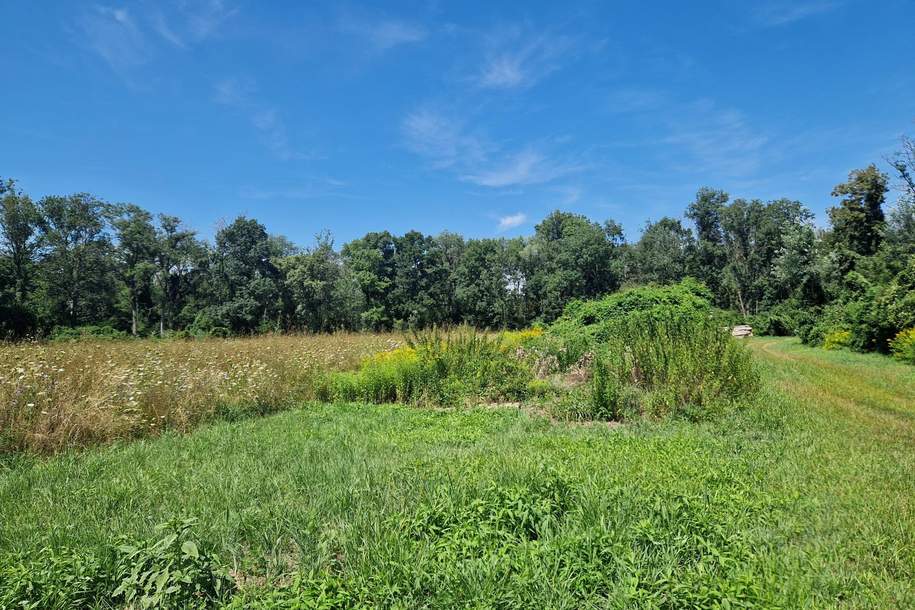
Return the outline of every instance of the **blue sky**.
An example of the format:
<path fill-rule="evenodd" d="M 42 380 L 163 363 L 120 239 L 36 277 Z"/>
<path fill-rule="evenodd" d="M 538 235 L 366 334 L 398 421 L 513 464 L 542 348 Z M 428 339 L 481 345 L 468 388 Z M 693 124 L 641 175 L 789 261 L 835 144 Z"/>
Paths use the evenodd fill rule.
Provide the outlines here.
<path fill-rule="evenodd" d="M 757 2 L 454 2 L 380 3 L 256 2 L 252 0 L 151 0 L 131 2 L 3 2 L 0 18 L 6 26 L 0 44 L 0 176 L 15 177 L 32 196 L 87 191 L 112 202 L 134 202 L 153 211 L 176 214 L 208 238 L 219 220 L 245 213 L 303 245 L 325 228 L 341 243 L 372 230 L 456 231 L 471 236 L 529 234 L 537 221 L 556 208 L 621 222 L 632 239 L 647 219 L 681 214 L 699 186 L 714 186 L 744 197 L 800 199 L 823 219 L 830 191 L 852 168 L 880 161 L 894 150 L 902 133 L 915 134 L 915 4 L 907 0 L 812 0 Z"/>

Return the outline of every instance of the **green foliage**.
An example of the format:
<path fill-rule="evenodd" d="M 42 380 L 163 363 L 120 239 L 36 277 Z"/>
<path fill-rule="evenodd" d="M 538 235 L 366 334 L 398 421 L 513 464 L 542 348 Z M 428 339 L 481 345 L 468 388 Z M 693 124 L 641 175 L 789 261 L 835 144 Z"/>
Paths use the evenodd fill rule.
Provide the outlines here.
<path fill-rule="evenodd" d="M 856 271 L 850 272 L 846 275 L 848 290 L 842 299 L 830 304 L 809 317 L 805 323 L 799 325 L 799 335 L 805 343 L 822 346 L 828 333 L 837 330 L 847 330 L 851 334 L 846 345 L 857 351 L 877 351 L 885 353 L 890 352 L 890 342 L 897 333 L 915 325 L 915 255 L 909 257 L 906 265 L 886 284 L 873 284 Z"/>
<path fill-rule="evenodd" d="M 638 242 L 625 244 L 622 227 L 610 219 L 599 223 L 580 215 L 555 210 L 535 226 L 534 235 L 509 239 L 466 239 L 456 234 L 370 232 L 335 251 L 330 234 L 321 234 L 313 248 L 302 250 L 282 235 L 270 235 L 258 221 L 241 216 L 219 230 L 212 245 L 199 240 L 174 217 L 152 214 L 134 205 L 105 203 L 90 195 L 48 196 L 34 203 L 11 181 L 0 182 L 0 338 L 47 337 L 55 326 L 107 325 L 139 335 L 186 330 L 197 336 L 232 336 L 268 332 L 414 329 L 463 323 L 490 330 L 516 328 L 557 320 L 571 301 L 598 299 L 624 285 L 671 282 L 694 276 L 709 288 L 703 297 L 719 308 L 735 310 L 762 335 L 797 334 L 818 343 L 832 327 L 816 318 L 825 311 L 853 333 L 850 345 L 855 350 L 888 352 L 892 336 L 913 324 L 915 303 L 910 279 L 900 278 L 915 250 L 915 145 L 904 137 L 902 151 L 889 161 L 899 177 L 900 197 L 886 219 L 883 210 L 889 181 L 874 165 L 854 171 L 832 193 L 841 200 L 830 212 L 830 229 L 816 229 L 810 210 L 793 200 L 730 199 L 726 192 L 702 187 L 685 212 L 690 224 L 671 216 L 648 222 Z M 563 362 L 583 352 L 565 337 Z"/>
<path fill-rule="evenodd" d="M 557 412 L 579 419 L 619 419 L 644 415 L 655 417 L 682 414 L 692 417 L 705 417 L 727 402 L 755 395 L 758 388 L 758 379 L 746 347 L 731 338 L 726 326 L 713 315 L 706 289 L 692 279 L 673 286 L 633 288 L 596 301 L 572 303 L 537 345 L 541 351 L 556 358 L 561 368 L 587 363 L 590 368 L 590 389 L 586 396 L 577 391 L 558 403 Z"/>
<path fill-rule="evenodd" d="M 0 562 L 0 607 L 42 610 L 106 607 L 153 608 L 206 608 L 226 599 L 233 592 L 234 584 L 216 557 L 203 547 L 193 534 L 194 520 L 180 519 L 157 526 L 155 538 L 133 543 L 123 538 L 112 546 L 96 552 L 44 549 L 32 556 L 9 557 Z"/>
<path fill-rule="evenodd" d="M 141 608 L 168 608 L 207 607 L 228 595 L 233 585 L 224 569 L 219 566 L 217 558 L 202 549 L 192 532 L 195 521 L 184 519 L 160 525 L 156 530 L 159 537 L 137 545 L 124 541 L 118 547 L 119 558 L 117 573 L 118 586 L 111 594 L 112 598 L 130 607 L 137 606 Z"/>
<path fill-rule="evenodd" d="M 318 236 L 316 245 L 305 252 L 280 259 L 279 266 L 285 276 L 285 289 L 291 302 L 288 307 L 293 311 L 291 323 L 294 327 L 306 329 L 313 332 L 327 332 L 343 328 L 353 328 L 357 325 L 362 296 L 354 278 L 333 248 L 333 241 L 327 233 Z"/>
<path fill-rule="evenodd" d="M 883 237 L 885 224 L 884 214 L 882 207 L 888 187 L 888 177 L 872 164 L 866 168 L 852 171 L 847 182 L 837 185 L 832 192 L 833 197 L 842 197 L 840 205 L 829 210 L 830 220 L 833 226 L 831 239 L 840 253 L 848 253 L 852 255 L 869 256 L 876 253 Z M 854 261 L 853 256 L 847 256 L 847 260 Z"/>
<path fill-rule="evenodd" d="M 650 286 L 626 289 L 594 301 L 573 301 L 567 305 L 562 316 L 551 325 L 548 332 L 540 344 L 544 351 L 556 357 L 561 367 L 565 368 L 576 362 L 595 344 L 608 341 L 617 330 L 617 323 L 634 315 L 653 320 L 670 320 L 688 318 L 708 317 L 711 313 L 710 294 L 704 286 L 694 280 L 688 278 L 677 284 L 668 286 Z"/>
<path fill-rule="evenodd" d="M 913 364 L 915 364 L 915 328 L 909 328 L 898 333 L 891 342 L 891 347 L 893 355 L 899 360 Z"/>
<path fill-rule="evenodd" d="M 852 333 L 846 330 L 838 330 L 826 333 L 823 342 L 823 347 L 828 350 L 835 350 L 849 347 L 851 345 Z"/>
<path fill-rule="evenodd" d="M 364 401 L 374 403 L 411 403 L 457 405 L 467 400 L 518 400 L 526 397 L 533 375 L 529 367 L 519 356 L 504 348 L 500 338 L 491 338 L 467 327 L 447 332 L 435 329 L 414 333 L 405 346 L 367 358 L 358 370 L 325 375 L 317 384 L 316 395 L 322 400 Z"/>
<path fill-rule="evenodd" d="M 638 242 L 633 245 L 628 252 L 628 260 L 631 268 L 627 275 L 629 279 L 643 284 L 654 283 L 665 284 L 677 282 L 694 272 L 694 260 L 696 248 L 692 232 L 677 219 L 666 217 L 654 223 L 648 221 Z"/>
<path fill-rule="evenodd" d="M 124 339 L 128 337 L 127 333 L 108 326 L 85 325 L 77 327 L 58 327 L 53 330 L 50 336 L 51 341 L 69 341 L 85 339 L 109 339 L 111 340 Z"/>
<path fill-rule="evenodd" d="M 728 333 L 717 321 L 697 318 L 674 318 L 660 319 L 636 314 L 616 324 L 615 331 L 606 343 L 597 346 L 592 371 L 592 417 L 600 419 L 618 419 L 624 413 L 654 417 L 682 415 L 692 418 L 705 418 L 716 412 L 726 403 L 756 396 L 760 381 L 747 348 Z"/>
<path fill-rule="evenodd" d="M 464 321 L 475 327 L 495 329 L 523 326 L 526 320 L 523 308 L 523 285 L 524 273 L 521 253 L 524 247 L 523 240 L 519 238 L 514 240 L 494 239 L 469 240 L 455 271 L 455 299 Z"/>
<path fill-rule="evenodd" d="M 526 250 L 527 268 L 525 290 L 533 310 L 530 318 L 552 321 L 561 314 L 565 305 L 573 298 L 593 298 L 617 288 L 621 282 L 620 256 L 622 243 L 622 229 L 618 224 L 609 221 L 603 226 L 577 214 L 555 211 L 535 227 L 535 235 Z"/>
<path fill-rule="evenodd" d="M 913 587 L 911 498 L 915 495 L 912 410 L 915 387 L 911 366 L 880 356 L 808 348 L 791 339 L 749 340 L 763 376 L 763 396 L 699 425 L 677 418 L 621 426 L 569 425 L 514 408 L 436 410 L 351 404 L 317 404 L 256 420 L 216 423 L 187 435 L 167 434 L 153 440 L 0 465 L 0 571 L 41 555 L 40 548 L 79 549 L 105 565 L 116 560 L 114 541 L 123 533 L 138 541 L 149 538 L 147 518 L 160 521 L 191 512 L 207 525 L 205 539 L 233 569 L 239 587 L 228 602 L 232 608 L 832 608 L 838 600 L 849 608 L 909 608 Z M 119 583 L 92 578 L 101 591 L 113 591 Z M 99 607 L 125 605 L 92 595 Z M 0 606 L 18 607 L 8 596 Z"/>
<path fill-rule="evenodd" d="M 44 548 L 37 553 L 15 557 L 7 557 L 0 561 L 0 608 L 20 608 L 30 610 L 62 610 L 74 608 L 89 608 L 108 598 L 115 585 L 113 575 L 115 559 L 112 552 L 100 556 L 69 550 L 55 550 Z"/>

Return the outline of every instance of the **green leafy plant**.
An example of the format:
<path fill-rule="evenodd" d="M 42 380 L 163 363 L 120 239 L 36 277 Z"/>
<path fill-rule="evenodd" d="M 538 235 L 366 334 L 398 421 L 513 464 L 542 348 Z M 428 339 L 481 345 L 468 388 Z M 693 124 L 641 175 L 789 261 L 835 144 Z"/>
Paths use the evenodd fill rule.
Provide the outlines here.
<path fill-rule="evenodd" d="M 408 338 L 406 345 L 365 359 L 358 370 L 325 375 L 317 382 L 316 395 L 321 400 L 361 400 L 374 403 L 422 403 L 456 405 L 467 399 L 482 400 L 518 400 L 527 396 L 533 375 L 529 367 L 518 354 L 506 348 L 499 337 L 491 337 L 467 327 L 448 331 L 435 329 L 415 333 Z"/>
<path fill-rule="evenodd" d="M 915 327 L 913 327 L 899 332 L 891 342 L 891 347 L 894 357 L 902 361 L 915 364 Z"/>
<path fill-rule="evenodd" d="M 824 336 L 823 347 L 828 350 L 834 350 L 846 348 L 851 345 L 852 335 L 852 331 L 842 330 L 837 330 L 828 333 Z"/>
<path fill-rule="evenodd" d="M 191 519 L 180 519 L 157 526 L 157 538 L 138 544 L 123 542 L 117 547 L 119 558 L 117 574 L 119 584 L 112 594 L 112 598 L 132 607 L 149 608 L 171 608 L 204 607 L 224 598 L 231 591 L 233 582 L 219 565 L 217 558 L 204 550 L 191 532 L 196 522 Z"/>

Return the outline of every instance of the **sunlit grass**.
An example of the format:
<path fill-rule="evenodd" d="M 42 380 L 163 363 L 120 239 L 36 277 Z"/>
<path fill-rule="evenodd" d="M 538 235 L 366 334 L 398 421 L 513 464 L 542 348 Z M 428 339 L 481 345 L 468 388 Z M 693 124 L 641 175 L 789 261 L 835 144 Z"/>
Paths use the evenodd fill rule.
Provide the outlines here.
<path fill-rule="evenodd" d="M 888 358 L 806 348 L 791 339 L 753 339 L 762 375 L 762 398 L 707 422 L 650 421 L 619 427 L 568 425 L 511 408 L 439 411 L 387 405 L 313 405 L 268 417 L 208 425 L 190 435 L 166 434 L 159 438 L 45 459 L 23 457 L 20 463 L 0 476 L 0 557 L 34 557 L 41 547 L 96 553 L 110 547 L 119 534 L 142 538 L 153 535 L 154 525 L 181 516 L 196 517 L 200 544 L 215 551 L 242 588 L 233 601 L 237 607 L 320 607 L 316 598 L 373 607 L 722 607 L 793 608 L 901 608 L 915 605 L 915 382 L 911 369 Z"/>
<path fill-rule="evenodd" d="M 230 418 L 245 413 L 265 413 L 296 404 L 313 396 L 311 381 L 317 371 L 351 368 L 367 355 L 399 345 L 399 337 L 390 334 L 340 334 L 326 335 L 276 335 L 249 338 L 182 341 L 138 340 L 0 344 L 0 451 L 24 450 L 47 453 L 67 448 L 153 435 L 167 429 L 188 430 L 199 422 L 218 416 Z"/>

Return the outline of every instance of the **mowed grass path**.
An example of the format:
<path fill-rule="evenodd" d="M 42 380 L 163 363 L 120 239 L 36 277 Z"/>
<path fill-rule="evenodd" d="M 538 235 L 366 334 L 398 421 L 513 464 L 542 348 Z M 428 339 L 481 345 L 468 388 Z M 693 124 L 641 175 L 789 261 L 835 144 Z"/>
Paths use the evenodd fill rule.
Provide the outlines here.
<path fill-rule="evenodd" d="M 260 419 L 210 425 L 186 436 L 174 435 L 42 460 L 24 458 L 0 470 L 0 557 L 46 547 L 90 550 L 110 546 L 118 535 L 151 536 L 154 525 L 177 516 L 197 517 L 200 540 L 214 547 L 246 587 L 236 601 L 241 606 L 273 599 L 278 607 L 323 587 L 346 592 L 375 606 L 710 607 L 731 602 L 731 607 L 915 608 L 915 369 L 882 358 L 804 348 L 794 339 L 753 339 L 765 386 L 761 401 L 706 424 L 678 421 L 617 427 L 564 425 L 512 409 L 433 411 L 391 406 L 314 405 Z M 290 573 L 306 574 L 306 583 L 292 581 Z"/>

